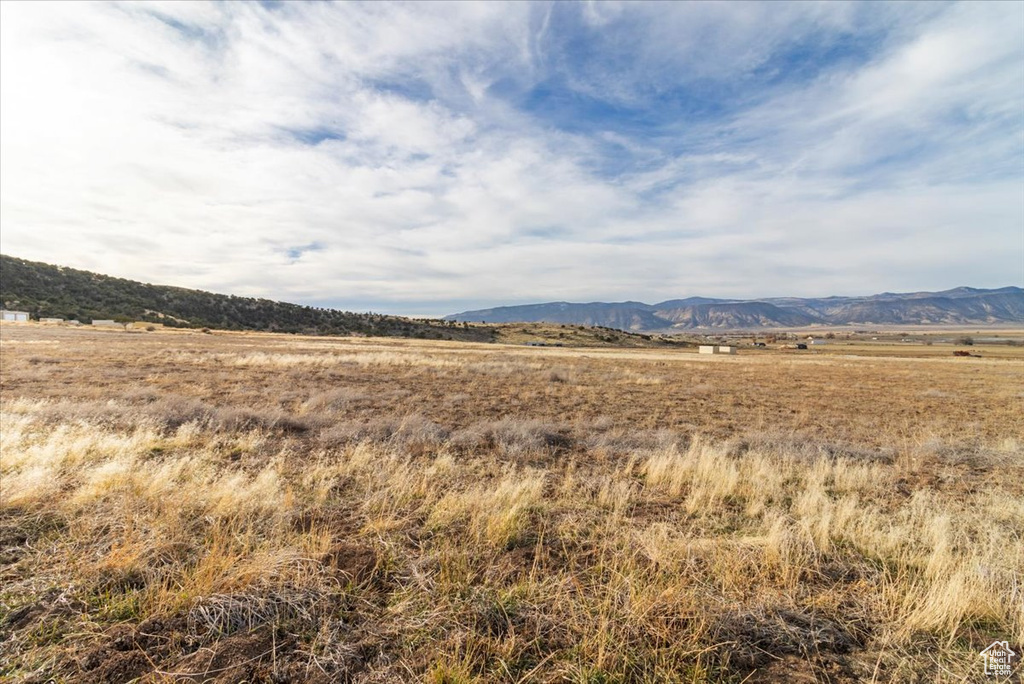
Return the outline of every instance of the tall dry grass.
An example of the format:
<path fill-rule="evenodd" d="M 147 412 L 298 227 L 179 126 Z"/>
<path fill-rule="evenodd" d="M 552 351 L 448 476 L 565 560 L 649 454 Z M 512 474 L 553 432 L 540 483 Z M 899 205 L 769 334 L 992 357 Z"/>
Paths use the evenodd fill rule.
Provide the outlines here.
<path fill-rule="evenodd" d="M 836 440 L 827 425 L 816 434 L 765 423 L 728 437 L 664 425 L 629 429 L 607 401 L 598 412 L 548 416 L 488 414 L 476 371 L 409 363 L 399 369 L 422 382 L 434 376 L 468 397 L 470 421 L 430 418 L 419 394 L 391 395 L 395 410 L 381 411 L 380 364 L 367 364 L 338 379 L 326 365 L 294 390 L 291 377 L 252 376 L 254 365 L 227 364 L 216 395 L 191 397 L 173 376 L 157 389 L 107 388 L 102 400 L 86 387 L 55 397 L 5 389 L 0 414 L 0 676 L 13 681 L 382 681 L 495 682 L 973 681 L 978 678 L 978 651 L 996 638 L 1024 644 L 1024 456 L 1019 434 L 892 425 L 865 441 Z M 615 370 L 598 361 L 566 359 L 519 370 L 526 390 L 556 402 L 567 389 L 581 397 Z M 622 375 L 632 392 L 663 392 L 666 383 L 633 383 L 639 377 L 673 375 L 673 367 L 656 366 Z M 240 390 L 246 382 L 275 382 L 281 397 L 260 402 Z M 171 369 L 157 364 L 146 377 L 166 378 Z"/>
<path fill-rule="evenodd" d="M 1018 494 L 991 489 L 967 493 L 920 490 L 894 497 L 903 473 L 892 465 L 824 457 L 811 458 L 754 447 L 737 456 L 727 445 L 704 439 L 637 452 L 622 461 L 597 465 L 578 459 L 537 468 L 454 451 L 441 442 L 433 453 L 413 458 L 391 442 L 362 441 L 300 457 L 275 445 L 256 467 L 226 457 L 237 450 L 267 449 L 267 434 L 249 431 L 227 436 L 190 423 L 168 432 L 142 421 L 129 433 L 82 421 L 51 429 L 43 402 L 18 402 L 3 412 L 3 515 L 34 537 L 17 563 L 49 570 L 10 585 L 3 595 L 8 616 L 40 599 L 39 581 L 65 589 L 89 608 L 62 618 L 59 637 L 13 631 L 2 662 L 8 675 L 25 675 L 63 649 L 85 649 L 82 619 L 96 629 L 106 622 L 184 619 L 181 629 L 197 644 L 266 628 L 289 631 L 302 646 L 288 655 L 333 677 L 350 670 L 363 651 L 338 648 L 330 617 L 341 612 L 399 650 L 402 669 L 447 680 L 623 678 L 640 681 L 717 681 L 787 653 L 820 663 L 862 649 L 895 669 L 924 644 L 939 650 L 950 672 L 971 672 L 975 632 L 1024 640 L 1020 590 L 1024 545 L 1006 543 L 1024 533 L 1024 508 Z M 360 667 L 398 672 L 389 660 L 368 658 Z M 50 528 L 31 529 L 42 515 Z"/>

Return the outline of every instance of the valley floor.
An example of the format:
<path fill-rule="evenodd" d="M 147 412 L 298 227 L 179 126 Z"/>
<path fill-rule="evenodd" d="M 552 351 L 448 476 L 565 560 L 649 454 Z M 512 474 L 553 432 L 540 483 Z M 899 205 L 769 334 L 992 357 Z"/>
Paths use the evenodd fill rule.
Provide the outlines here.
<path fill-rule="evenodd" d="M 789 353 L 746 349 L 736 356 L 701 356 L 688 350 L 552 348 L 441 342 L 160 331 L 148 333 L 4 325 L 0 334 L 0 678 L 11 681 L 684 682 L 986 682 L 980 650 L 1003 639 L 1019 654 L 1024 638 L 1024 358 L 1004 350 L 999 358 Z"/>

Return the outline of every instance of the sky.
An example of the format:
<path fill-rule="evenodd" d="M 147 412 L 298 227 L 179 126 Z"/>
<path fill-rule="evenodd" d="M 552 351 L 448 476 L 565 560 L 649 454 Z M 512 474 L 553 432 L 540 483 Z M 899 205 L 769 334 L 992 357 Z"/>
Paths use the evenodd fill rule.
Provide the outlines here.
<path fill-rule="evenodd" d="M 2 2 L 0 14 L 0 251 L 9 255 L 155 283 L 362 311 L 435 316 L 474 308 L 542 301 L 656 301 L 691 296 L 741 297 L 846 295 L 1024 284 L 1024 3 L 615 3 L 188 3 Z"/>

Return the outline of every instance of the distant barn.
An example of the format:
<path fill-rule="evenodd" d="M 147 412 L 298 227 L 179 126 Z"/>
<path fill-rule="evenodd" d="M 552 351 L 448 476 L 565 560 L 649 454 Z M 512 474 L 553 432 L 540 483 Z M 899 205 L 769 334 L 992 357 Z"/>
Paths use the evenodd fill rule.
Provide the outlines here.
<path fill-rule="evenodd" d="M 717 346 L 717 353 L 722 354 L 736 354 L 736 348 L 732 346 Z"/>
<path fill-rule="evenodd" d="M 113 320 L 97 319 L 92 321 L 92 325 L 96 327 L 122 327 L 121 325 Z"/>
<path fill-rule="evenodd" d="M 717 348 L 713 345 L 699 345 L 699 354 L 714 354 L 718 353 Z"/>
<path fill-rule="evenodd" d="M 0 310 L 0 320 L 16 322 L 27 322 L 29 319 L 29 312 L 20 311 Z"/>

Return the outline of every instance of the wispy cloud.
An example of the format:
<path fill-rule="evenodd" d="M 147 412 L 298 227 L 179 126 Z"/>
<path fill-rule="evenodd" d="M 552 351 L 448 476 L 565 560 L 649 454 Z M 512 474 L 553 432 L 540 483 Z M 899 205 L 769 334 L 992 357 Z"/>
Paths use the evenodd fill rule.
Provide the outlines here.
<path fill-rule="evenodd" d="M 823 294 L 1024 283 L 1024 6 L 1017 4 L 516 3 L 382 4 L 384 3 L 0 3 L 0 208 L 3 252 L 137 279 L 290 300 L 390 311 L 444 313 L 450 308 L 552 299 L 662 299 L 690 295 Z"/>

